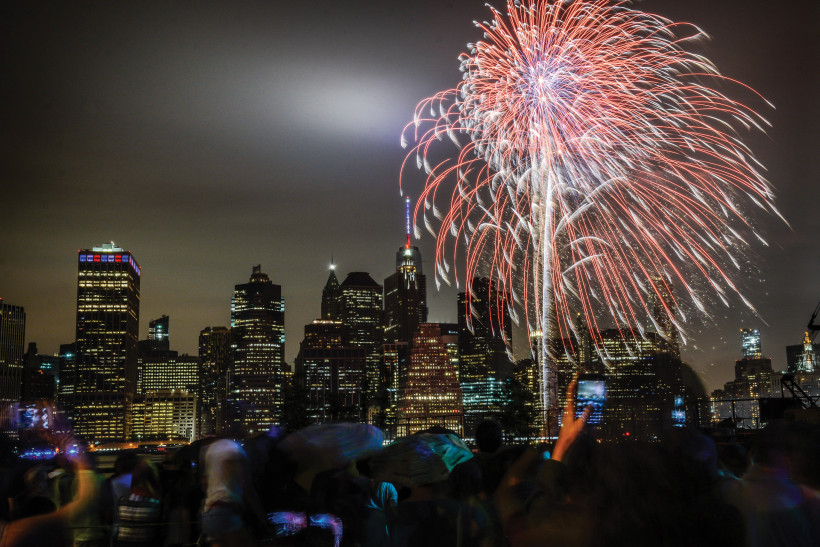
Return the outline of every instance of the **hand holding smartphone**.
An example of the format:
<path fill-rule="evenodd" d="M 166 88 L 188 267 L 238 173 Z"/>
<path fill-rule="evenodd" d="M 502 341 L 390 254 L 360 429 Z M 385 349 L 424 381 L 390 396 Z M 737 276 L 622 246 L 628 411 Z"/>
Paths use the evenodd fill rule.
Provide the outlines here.
<path fill-rule="evenodd" d="M 583 374 L 578 377 L 576 400 L 575 401 L 575 417 L 579 418 L 587 407 L 592 407 L 592 411 L 586 423 L 594 425 L 600 424 L 603 419 L 603 410 L 606 404 L 607 392 L 606 380 L 604 375 L 598 374 Z"/>

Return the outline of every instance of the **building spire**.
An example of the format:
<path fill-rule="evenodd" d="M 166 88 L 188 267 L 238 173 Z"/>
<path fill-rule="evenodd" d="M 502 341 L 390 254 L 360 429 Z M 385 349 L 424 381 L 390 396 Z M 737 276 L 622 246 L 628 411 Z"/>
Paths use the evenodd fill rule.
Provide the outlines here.
<path fill-rule="evenodd" d="M 324 320 L 340 320 L 340 300 L 341 290 L 335 272 L 335 264 L 332 258 L 329 270 L 329 275 L 325 286 L 322 292 L 321 317 Z"/>
<path fill-rule="evenodd" d="M 803 350 L 798 367 L 798 372 L 809 373 L 815 371 L 817 358 L 815 354 L 813 344 L 808 332 L 805 332 L 803 343 Z"/>
<path fill-rule="evenodd" d="M 411 217 L 410 210 L 411 204 L 410 197 L 406 195 L 405 200 L 406 240 L 406 249 L 411 249 Z"/>

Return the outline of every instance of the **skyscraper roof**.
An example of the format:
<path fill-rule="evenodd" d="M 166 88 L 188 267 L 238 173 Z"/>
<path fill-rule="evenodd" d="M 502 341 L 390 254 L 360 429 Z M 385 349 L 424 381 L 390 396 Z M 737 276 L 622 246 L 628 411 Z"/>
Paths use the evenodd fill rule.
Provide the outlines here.
<path fill-rule="evenodd" d="M 344 288 L 351 287 L 368 287 L 381 289 L 381 286 L 373 280 L 369 273 L 365 272 L 350 272 L 344 281 L 341 286 Z"/>

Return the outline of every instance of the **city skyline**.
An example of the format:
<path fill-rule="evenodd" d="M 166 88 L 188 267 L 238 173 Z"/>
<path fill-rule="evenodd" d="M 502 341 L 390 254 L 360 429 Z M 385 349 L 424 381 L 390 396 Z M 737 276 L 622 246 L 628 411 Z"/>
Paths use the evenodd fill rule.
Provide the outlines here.
<path fill-rule="evenodd" d="M 286 361 L 292 366 L 305 325 L 320 316 L 321 291 L 332 259 L 342 278 L 350 271 L 367 271 L 379 285 L 394 272 L 394 250 L 404 242 L 404 204 L 398 190 L 399 134 L 417 102 L 451 80 L 459 65 L 453 54 L 476 36 L 470 20 L 490 17 L 482 1 L 383 4 L 369 1 L 349 9 L 335 4 L 304 6 L 229 6 L 218 3 L 193 7 L 127 3 L 82 10 L 59 4 L 12 4 L 5 43 L 12 84 L 4 92 L 4 202 L 0 294 L 8 304 L 26 308 L 27 339 L 48 354 L 74 339 L 76 251 L 112 240 L 138 256 L 143 270 L 139 339 L 147 338 L 147 322 L 167 313 L 171 320 L 171 347 L 195 355 L 198 334 L 204 327 L 229 325 L 231 292 L 256 263 L 282 288 L 286 309 Z M 785 368 L 785 345 L 797 344 L 820 295 L 816 280 L 820 257 L 813 237 L 820 227 L 817 195 L 811 190 L 820 173 L 810 154 L 820 148 L 818 78 L 811 69 L 818 61 L 818 7 L 808 0 L 791 3 L 788 12 L 766 10 L 764 2 L 657 1 L 638 2 L 638 8 L 697 24 L 714 38 L 704 48 L 726 76 L 748 83 L 777 107 L 763 113 L 774 124 L 767 137 L 751 138 L 751 147 L 768 168 L 779 206 L 794 230 L 771 218 L 758 219 L 771 246 L 756 245 L 758 273 L 744 292 L 769 326 L 736 303 L 728 310 L 713 304 L 714 324 L 696 316 L 682 357 L 703 375 L 710 390 L 731 377 L 734 360 L 740 358 L 739 328 L 759 328 L 764 355 L 772 357 L 774 368 Z M 457 316 L 455 287 L 437 293 L 430 269 L 427 292 L 430 322 L 453 322 Z M 422 239 L 414 240 L 427 264 L 432 264 L 433 240 L 421 227 Z"/>

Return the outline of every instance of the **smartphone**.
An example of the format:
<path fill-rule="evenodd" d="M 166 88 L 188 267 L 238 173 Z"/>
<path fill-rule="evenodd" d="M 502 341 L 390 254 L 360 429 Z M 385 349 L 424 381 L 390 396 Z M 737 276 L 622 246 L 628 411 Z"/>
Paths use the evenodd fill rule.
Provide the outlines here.
<path fill-rule="evenodd" d="M 606 379 L 604 375 L 598 374 L 581 374 L 578 379 L 575 407 L 576 418 L 581 416 L 583 412 L 588 406 L 592 406 L 592 411 L 586 423 L 595 425 L 601 423 L 603 418 L 603 412 L 606 402 Z"/>

